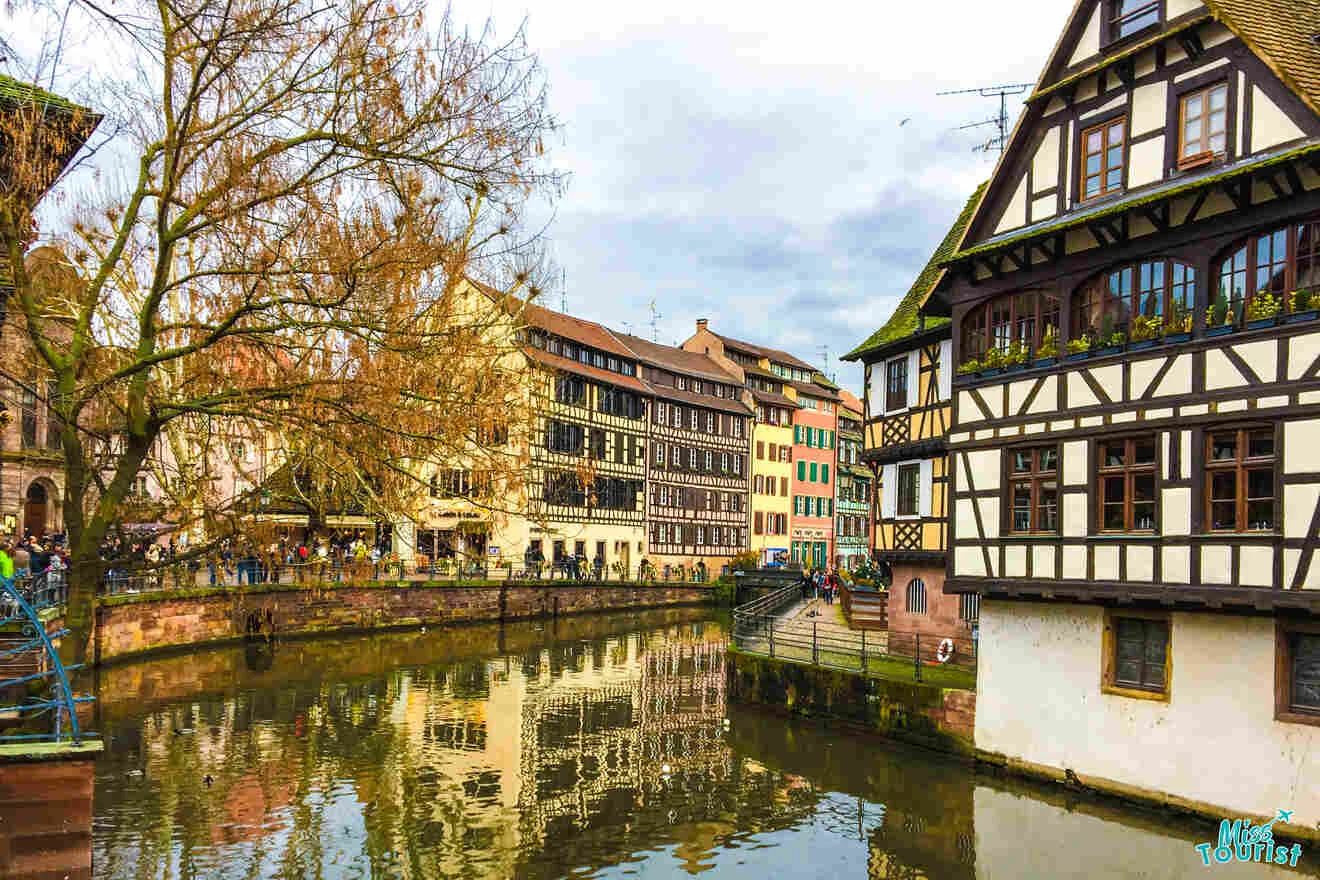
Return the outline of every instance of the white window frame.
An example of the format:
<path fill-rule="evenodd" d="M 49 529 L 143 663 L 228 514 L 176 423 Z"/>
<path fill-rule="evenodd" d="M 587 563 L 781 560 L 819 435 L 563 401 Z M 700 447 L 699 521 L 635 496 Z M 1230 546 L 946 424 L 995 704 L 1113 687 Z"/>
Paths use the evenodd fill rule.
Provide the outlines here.
<path fill-rule="evenodd" d="M 664 465 L 666 461 L 665 454 L 665 448 L 663 443 L 657 441 L 655 448 L 655 464 L 660 466 Z"/>

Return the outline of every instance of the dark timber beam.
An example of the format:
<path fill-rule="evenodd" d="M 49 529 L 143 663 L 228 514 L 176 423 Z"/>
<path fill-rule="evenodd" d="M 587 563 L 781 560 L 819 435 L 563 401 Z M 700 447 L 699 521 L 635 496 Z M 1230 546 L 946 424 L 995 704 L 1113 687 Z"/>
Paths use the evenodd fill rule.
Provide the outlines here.
<path fill-rule="evenodd" d="M 1178 35 L 1177 39 L 1180 45 L 1192 61 L 1205 53 L 1204 47 L 1199 35 L 1195 30 L 1190 30 L 1182 32 Z"/>
<path fill-rule="evenodd" d="M 1294 164 L 1289 163 L 1284 166 L 1284 173 L 1292 192 L 1292 195 L 1299 195 L 1305 190 L 1300 177 Z"/>

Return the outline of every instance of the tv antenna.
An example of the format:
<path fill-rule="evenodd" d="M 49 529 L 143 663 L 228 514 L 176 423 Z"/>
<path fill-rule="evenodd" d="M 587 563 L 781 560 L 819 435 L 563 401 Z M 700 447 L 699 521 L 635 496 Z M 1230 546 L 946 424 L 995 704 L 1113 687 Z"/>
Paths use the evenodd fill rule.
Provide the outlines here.
<path fill-rule="evenodd" d="M 566 278 L 566 269 L 561 268 L 561 311 L 564 315 L 568 313 L 568 304 Z"/>
<path fill-rule="evenodd" d="M 656 301 L 652 299 L 649 305 L 649 309 L 651 317 L 649 323 L 652 331 L 653 343 L 658 344 L 658 321 L 662 316 L 657 309 Z"/>
<path fill-rule="evenodd" d="M 940 92 L 936 96 L 946 96 L 968 94 L 976 94 L 982 97 L 999 97 L 999 111 L 997 116 L 990 119 L 959 126 L 954 130 L 966 130 L 991 125 L 996 126 L 997 134 L 974 148 L 974 152 L 989 152 L 996 148 L 1002 154 L 1006 146 L 1009 133 L 1009 121 L 1006 97 L 1012 95 L 1018 95 L 1033 87 L 1035 83 L 1018 83 Z"/>

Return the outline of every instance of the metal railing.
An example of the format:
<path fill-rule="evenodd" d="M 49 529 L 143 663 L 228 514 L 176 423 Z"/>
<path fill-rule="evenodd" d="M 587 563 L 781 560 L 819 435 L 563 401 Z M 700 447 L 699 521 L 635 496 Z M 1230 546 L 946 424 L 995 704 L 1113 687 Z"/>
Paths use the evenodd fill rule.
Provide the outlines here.
<path fill-rule="evenodd" d="M 709 584 L 712 578 L 695 569 L 684 570 L 682 577 L 672 569 L 667 576 L 654 568 L 582 565 L 566 561 L 536 564 L 512 563 L 451 563 L 433 562 L 422 565 L 398 563 L 316 560 L 306 562 L 265 565 L 255 561 L 244 561 L 238 564 L 169 565 L 147 570 L 114 569 L 101 579 L 100 592 L 104 595 L 133 594 L 221 586 L 227 587 L 272 584 L 305 585 L 370 581 L 450 582 L 457 583 L 477 581 L 538 582 L 600 582 L 650 585 Z"/>
<path fill-rule="evenodd" d="M 975 640 L 949 635 L 909 632 L 853 630 L 806 615 L 786 618 L 770 611 L 752 611 L 749 606 L 735 610 L 732 642 L 738 649 L 775 658 L 905 680 L 926 681 L 954 686 L 975 687 L 977 648 Z M 773 594 L 758 602 L 775 598 Z"/>

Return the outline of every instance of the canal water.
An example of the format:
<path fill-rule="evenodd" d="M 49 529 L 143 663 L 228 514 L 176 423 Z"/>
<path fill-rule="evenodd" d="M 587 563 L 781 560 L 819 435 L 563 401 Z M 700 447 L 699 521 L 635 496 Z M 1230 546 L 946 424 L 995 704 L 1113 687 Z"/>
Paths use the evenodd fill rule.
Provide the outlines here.
<path fill-rule="evenodd" d="M 655 877 L 770 878 L 1283 877 L 1315 872 L 1312 852 L 1295 869 L 1236 864 L 1203 867 L 1194 845 L 1213 839 L 1214 827 L 986 775 L 936 755 L 726 705 L 722 623 L 702 609 L 248 645 L 114 666 L 97 673 L 97 722 L 108 747 L 97 769 L 93 858 L 97 878 L 318 878 Z"/>

